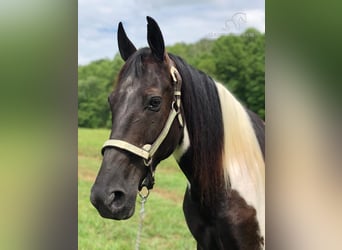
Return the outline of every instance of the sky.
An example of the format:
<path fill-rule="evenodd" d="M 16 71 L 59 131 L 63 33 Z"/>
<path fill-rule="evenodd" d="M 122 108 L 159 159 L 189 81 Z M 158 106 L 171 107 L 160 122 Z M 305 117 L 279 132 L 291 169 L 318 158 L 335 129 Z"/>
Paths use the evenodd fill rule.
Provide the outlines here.
<path fill-rule="evenodd" d="M 146 47 L 148 43 L 146 39 L 147 35 L 146 16 L 150 16 L 156 20 L 161 29 L 166 45 L 172 45 L 178 42 L 192 43 L 204 38 L 214 39 L 222 35 L 231 33 L 238 34 L 244 31 L 246 28 L 253 27 L 262 32 L 265 32 L 265 21 L 264 0 L 171 0 L 162 1 L 158 0 L 78 0 L 78 65 L 85 65 L 92 61 L 105 58 L 112 59 L 118 51 L 117 42 L 117 25 L 121 21 L 128 36 L 137 48 Z"/>

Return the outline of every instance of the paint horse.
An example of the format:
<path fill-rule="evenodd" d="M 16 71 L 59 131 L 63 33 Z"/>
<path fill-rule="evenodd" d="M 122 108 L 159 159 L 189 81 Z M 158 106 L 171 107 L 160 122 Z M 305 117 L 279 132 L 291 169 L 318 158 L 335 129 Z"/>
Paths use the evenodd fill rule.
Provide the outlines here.
<path fill-rule="evenodd" d="M 97 177 L 91 191 L 91 201 L 102 217 L 119 220 L 130 218 L 134 213 L 137 194 L 144 186 L 151 190 L 154 183 L 154 172 L 159 162 L 173 154 L 189 183 L 185 193 L 183 208 L 187 224 L 197 243 L 197 249 L 265 249 L 265 181 L 264 146 L 264 123 L 257 115 L 243 107 L 227 89 L 202 72 L 193 68 L 178 56 L 166 52 L 163 37 L 159 26 L 151 17 L 147 17 L 147 37 L 149 48 L 136 49 L 126 35 L 121 22 L 118 27 L 118 42 L 120 54 L 125 63 L 118 76 L 117 86 L 108 99 L 112 114 L 112 127 L 110 137 L 102 147 L 103 161 Z"/>

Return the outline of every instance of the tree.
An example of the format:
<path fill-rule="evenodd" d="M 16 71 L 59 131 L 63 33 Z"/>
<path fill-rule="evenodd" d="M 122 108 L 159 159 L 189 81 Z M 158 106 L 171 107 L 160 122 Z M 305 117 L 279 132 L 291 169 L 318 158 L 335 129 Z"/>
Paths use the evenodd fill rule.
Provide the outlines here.
<path fill-rule="evenodd" d="M 80 127 L 88 127 L 92 128 L 101 127 L 106 127 L 108 120 L 110 116 L 109 108 L 107 103 L 107 99 L 108 93 L 106 89 L 107 82 L 97 77 L 88 77 L 87 79 L 79 81 L 78 92 L 78 110 L 79 108 L 78 117 L 78 122 Z"/>
<path fill-rule="evenodd" d="M 265 83 L 264 70 L 264 35 L 254 29 L 248 29 L 239 36 L 235 35 L 230 35 L 221 37 L 214 42 L 213 51 L 215 62 L 216 76 L 218 80 L 223 82 L 247 107 L 258 114 L 263 118 L 265 117 L 264 90 Z"/>
<path fill-rule="evenodd" d="M 116 78 L 123 64 L 123 61 L 117 53 L 113 60 L 105 59 L 98 60 L 84 66 L 79 66 L 78 71 L 78 125 L 81 127 L 88 127 L 92 128 L 103 127 L 110 127 L 110 116 L 109 107 L 107 102 L 108 94 L 112 91 L 116 81 Z"/>

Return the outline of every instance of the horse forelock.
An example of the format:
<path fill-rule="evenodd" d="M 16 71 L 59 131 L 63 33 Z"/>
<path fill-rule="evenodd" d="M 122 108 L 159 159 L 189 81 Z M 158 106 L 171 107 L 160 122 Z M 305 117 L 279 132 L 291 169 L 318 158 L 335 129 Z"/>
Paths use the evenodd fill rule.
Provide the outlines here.
<path fill-rule="evenodd" d="M 135 78 L 141 78 L 144 74 L 148 68 L 147 64 L 158 64 L 164 66 L 166 69 L 166 64 L 162 64 L 164 63 L 159 61 L 152 55 L 151 49 L 146 47 L 147 48 L 142 48 L 137 51 L 132 55 L 130 56 L 121 69 L 118 75 L 118 82 L 122 81 L 125 77 L 131 76 Z"/>

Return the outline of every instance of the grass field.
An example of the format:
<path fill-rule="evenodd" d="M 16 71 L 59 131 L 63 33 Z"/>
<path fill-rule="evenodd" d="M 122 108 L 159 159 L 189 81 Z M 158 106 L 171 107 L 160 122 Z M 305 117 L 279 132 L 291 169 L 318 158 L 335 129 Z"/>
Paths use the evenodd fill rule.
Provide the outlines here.
<path fill-rule="evenodd" d="M 123 221 L 115 221 L 102 218 L 91 204 L 89 199 L 90 193 L 90 189 L 94 181 L 100 166 L 101 160 L 100 150 L 103 143 L 109 137 L 109 130 L 101 129 L 80 129 L 78 131 L 78 226 L 78 249 L 83 250 L 129 250 L 134 249 L 137 230 L 139 223 L 139 216 L 140 204 L 137 200 L 135 215 L 130 219 Z M 156 173 L 156 184 L 149 197 L 145 206 L 145 217 L 141 240 L 140 249 L 144 250 L 163 249 L 196 249 L 196 245 L 186 225 L 182 209 L 182 202 L 186 184 L 186 180 L 174 159 L 171 157 L 161 163 L 158 167 Z"/>

